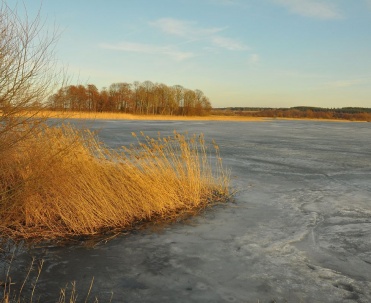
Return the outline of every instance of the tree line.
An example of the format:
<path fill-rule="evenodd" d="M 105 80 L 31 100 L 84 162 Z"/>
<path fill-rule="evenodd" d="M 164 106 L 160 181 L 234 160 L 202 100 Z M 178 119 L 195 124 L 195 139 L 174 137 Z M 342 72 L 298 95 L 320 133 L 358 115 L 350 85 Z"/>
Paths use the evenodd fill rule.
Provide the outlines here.
<path fill-rule="evenodd" d="M 276 109 L 272 110 L 265 110 L 257 112 L 252 115 L 262 117 L 289 118 L 297 118 L 320 119 L 333 119 L 357 121 L 371 121 L 371 113 L 367 112 L 350 112 L 346 111 L 326 110 L 321 111 L 319 110 L 305 109 L 307 110 L 293 109 Z"/>
<path fill-rule="evenodd" d="M 309 107 L 307 106 L 297 106 L 299 107 L 283 108 L 269 108 L 247 107 L 233 107 L 214 109 L 212 114 L 221 114 L 233 116 L 267 117 L 280 118 L 296 118 L 319 119 L 333 119 L 357 121 L 371 121 L 371 108 L 352 107 L 334 108 Z"/>
<path fill-rule="evenodd" d="M 210 114 L 211 108 L 211 103 L 201 90 L 190 90 L 179 85 L 169 86 L 148 81 L 142 82 L 135 81 L 134 83 L 113 83 L 109 87 L 98 90 L 96 86 L 92 84 L 82 85 L 70 85 L 62 88 L 48 98 L 48 108 L 53 110 L 74 111 L 103 112 L 119 112 L 146 115 L 182 115 L 186 116 L 199 115 L 206 115 Z"/>

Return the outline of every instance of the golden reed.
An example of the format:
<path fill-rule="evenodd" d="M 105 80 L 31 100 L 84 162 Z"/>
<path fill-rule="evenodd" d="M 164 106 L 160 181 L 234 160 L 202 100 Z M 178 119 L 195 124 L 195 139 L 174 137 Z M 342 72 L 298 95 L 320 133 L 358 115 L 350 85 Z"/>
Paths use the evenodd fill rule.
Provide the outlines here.
<path fill-rule="evenodd" d="M 78 130 L 68 125 L 53 128 L 41 125 L 38 130 L 6 151 L 0 161 L 0 231 L 3 237 L 30 239 L 50 239 L 99 234 L 108 230 L 130 229 L 142 222 L 170 219 L 185 213 L 192 213 L 215 201 L 229 199 L 229 175 L 224 168 L 218 153 L 218 147 L 206 144 L 202 135 L 189 137 L 176 133 L 169 137 L 150 138 L 143 135 L 138 136 L 136 144 L 116 150 L 111 150 L 99 141 L 91 132 Z M 20 133 L 28 130 L 23 128 Z M 14 131 L 13 138 L 18 134 Z"/>

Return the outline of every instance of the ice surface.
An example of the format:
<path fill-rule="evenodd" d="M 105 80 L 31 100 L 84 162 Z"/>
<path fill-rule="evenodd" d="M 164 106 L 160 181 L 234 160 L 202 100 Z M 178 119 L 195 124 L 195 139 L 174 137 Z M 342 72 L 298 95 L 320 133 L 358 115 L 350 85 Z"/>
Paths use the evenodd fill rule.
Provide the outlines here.
<path fill-rule="evenodd" d="M 147 135 L 156 137 L 159 130 L 164 136 L 173 132 L 204 133 L 206 140 L 214 139 L 219 144 L 222 158 L 232 173 L 232 185 L 239 190 L 234 203 L 215 207 L 188 221 L 170 225 L 158 230 L 147 230 L 121 236 L 105 244 L 92 248 L 76 246 L 35 249 L 17 257 L 14 266 L 16 277 L 27 266 L 32 254 L 45 260 L 44 270 L 40 278 L 37 290 L 42 302 L 49 302 L 70 281 L 76 281 L 82 302 L 93 276 L 95 280 L 93 292 L 103 302 L 113 294 L 113 302 L 371 302 L 371 123 L 350 123 L 272 120 L 267 122 L 251 122 L 119 121 L 96 121 L 72 122 L 97 130 L 102 141 L 115 148 L 132 142 L 131 133 L 142 131 Z"/>

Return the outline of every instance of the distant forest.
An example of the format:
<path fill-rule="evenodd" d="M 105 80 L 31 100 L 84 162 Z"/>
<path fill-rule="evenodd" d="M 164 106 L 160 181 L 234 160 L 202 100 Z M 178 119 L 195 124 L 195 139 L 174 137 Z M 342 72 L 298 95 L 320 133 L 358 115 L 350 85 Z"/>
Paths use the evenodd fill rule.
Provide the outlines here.
<path fill-rule="evenodd" d="M 217 108 L 213 109 L 213 114 L 237 116 L 263 117 L 282 118 L 297 118 L 320 119 L 336 119 L 356 121 L 371 121 L 371 108 L 352 107 L 334 108 L 309 107 L 305 106 L 297 106 L 299 107 L 283 108 L 270 108 L 248 107 L 239 107 Z"/>
<path fill-rule="evenodd" d="M 190 90 L 180 85 L 170 86 L 160 83 L 154 83 L 150 81 L 140 82 L 137 81 L 132 83 L 113 83 L 109 87 L 98 90 L 94 84 L 80 85 L 70 85 L 57 90 L 59 91 L 48 98 L 47 107 L 52 110 L 63 111 L 108 112 L 119 112 L 143 115 L 166 115 L 199 116 L 213 115 L 259 117 L 286 118 L 329 119 L 333 119 L 365 121 L 371 121 L 371 108 L 352 107 L 334 108 L 328 108 L 301 106 L 286 108 L 237 107 L 216 108 L 212 109 L 211 103 L 201 90 Z"/>
<path fill-rule="evenodd" d="M 53 110 L 72 111 L 101 112 L 119 112 L 146 115 L 180 115 L 189 116 L 196 115 L 200 116 L 205 115 L 209 115 L 212 107 L 208 98 L 199 90 L 190 90 L 179 85 L 171 86 L 145 81 L 146 82 L 122 83 L 113 83 L 109 87 L 98 90 L 96 86 L 92 84 L 85 85 L 72 85 L 61 88 L 58 92 L 49 97 L 48 102 L 48 108 Z"/>

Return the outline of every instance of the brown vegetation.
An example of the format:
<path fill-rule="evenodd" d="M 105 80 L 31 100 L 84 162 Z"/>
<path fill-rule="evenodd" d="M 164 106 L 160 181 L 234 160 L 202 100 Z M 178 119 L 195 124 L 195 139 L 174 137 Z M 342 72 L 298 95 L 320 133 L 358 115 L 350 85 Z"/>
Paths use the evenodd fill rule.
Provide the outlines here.
<path fill-rule="evenodd" d="M 35 301 L 40 302 L 40 300 L 37 289 L 37 285 L 43 268 L 43 260 L 36 262 L 34 257 L 22 282 L 16 283 L 11 279 L 10 273 L 11 265 L 9 265 L 4 281 L 0 281 L 0 285 L 4 288 L 2 292 L 0 292 L 0 303 L 31 303 Z M 59 291 L 58 303 L 73 303 L 77 302 L 78 296 L 76 289 L 76 282 L 72 282 Z M 89 302 L 90 296 L 94 281 L 94 277 L 85 296 L 84 302 Z M 96 303 L 98 302 L 98 298 L 96 297 L 92 300 Z M 112 292 L 110 302 L 112 302 L 113 294 Z"/>
<path fill-rule="evenodd" d="M 290 110 L 281 110 L 277 109 L 275 110 L 266 110 L 258 112 L 253 114 L 253 116 L 266 117 L 282 118 L 313 119 L 325 119 L 338 120 L 361 121 L 371 121 L 371 113 L 363 112 L 344 112 L 337 110 L 322 110 L 314 111 L 309 109 L 307 110 L 292 109 Z"/>
<path fill-rule="evenodd" d="M 272 108 L 238 108 L 216 109 L 212 111 L 212 115 L 224 115 L 230 117 L 246 117 L 274 118 L 297 119 L 315 119 L 336 120 L 359 121 L 371 121 L 371 108 L 346 108 L 330 109 L 324 108 L 302 107 L 295 107 L 293 108 L 282 108 L 278 109 Z"/>
<path fill-rule="evenodd" d="M 3 237 L 52 239 L 58 237 L 70 237 L 78 235 L 95 235 L 107 230 L 116 229 L 129 229 L 142 221 L 170 219 L 181 214 L 194 212 L 210 203 L 228 198 L 228 177 L 223 168 L 215 146 L 216 152 L 215 163 L 210 163 L 210 157 L 202 136 L 193 136 L 189 138 L 176 133 L 171 137 L 153 139 L 146 137 L 131 147 L 113 151 L 107 148 L 88 131 L 78 131 L 68 126 L 57 128 L 50 128 L 41 125 L 42 129 L 28 137 L 12 148 L 0 160 L 0 231 Z"/>
<path fill-rule="evenodd" d="M 92 119 L 123 120 L 167 120 L 169 121 L 174 120 L 197 121 L 237 121 L 263 121 L 266 119 L 263 117 L 259 117 L 233 116 L 217 115 L 199 116 L 188 116 L 154 115 L 138 115 L 126 113 L 114 112 L 85 112 L 63 111 L 57 111 L 44 110 L 32 113 L 35 117 L 48 118 L 75 119 Z"/>
<path fill-rule="evenodd" d="M 100 92 L 94 84 L 82 85 L 72 85 L 61 88 L 58 92 L 49 97 L 48 104 L 48 108 L 52 110 L 65 111 L 104 112 L 117 112 L 144 115 L 171 115 L 192 116 L 196 115 L 200 116 L 209 114 L 211 107 L 209 99 L 199 90 L 191 90 L 178 85 L 170 87 L 164 84 L 153 83 L 149 80 L 142 83 L 138 82 L 130 83 L 115 83 L 110 85 L 108 89 L 103 88 Z"/>

